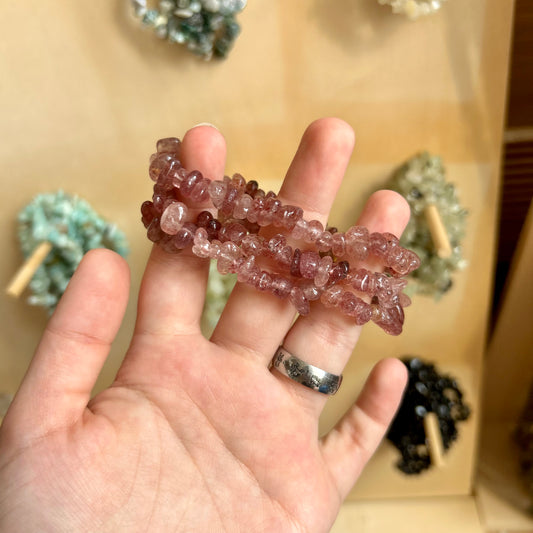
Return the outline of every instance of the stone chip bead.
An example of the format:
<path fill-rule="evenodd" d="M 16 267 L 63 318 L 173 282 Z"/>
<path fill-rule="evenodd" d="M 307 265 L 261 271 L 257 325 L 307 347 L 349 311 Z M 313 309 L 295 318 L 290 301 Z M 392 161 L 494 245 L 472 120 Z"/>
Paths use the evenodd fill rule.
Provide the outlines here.
<path fill-rule="evenodd" d="M 212 219 L 207 223 L 206 228 L 208 235 L 210 239 L 216 239 L 219 237 L 219 233 L 222 227 L 222 226 L 221 222 L 216 219 Z"/>
<path fill-rule="evenodd" d="M 322 291 L 311 283 L 306 285 L 302 285 L 302 289 L 305 297 L 308 301 L 315 301 L 319 299 L 322 292 Z"/>
<path fill-rule="evenodd" d="M 320 298 L 321 302 L 323 303 L 325 307 L 330 308 L 337 307 L 340 303 L 344 291 L 341 286 L 334 285 L 327 288 L 322 294 Z"/>
<path fill-rule="evenodd" d="M 271 289 L 272 287 L 272 279 L 271 275 L 267 272 L 266 271 L 262 271 L 260 275 L 256 281 L 256 288 L 261 291 L 266 291 Z"/>
<path fill-rule="evenodd" d="M 308 224 L 306 235 L 304 235 L 304 241 L 308 243 L 315 243 L 318 238 L 324 232 L 324 228 L 321 222 L 317 220 L 311 220 Z"/>
<path fill-rule="evenodd" d="M 291 303 L 296 309 L 298 313 L 305 316 L 310 313 L 310 307 L 309 302 L 306 298 L 302 289 L 298 286 L 294 286 L 291 290 L 289 295 L 289 299 Z"/>
<path fill-rule="evenodd" d="M 228 182 L 225 195 L 219 208 L 219 212 L 226 216 L 231 216 L 234 210 L 238 196 L 243 193 L 232 184 Z"/>
<path fill-rule="evenodd" d="M 245 227 L 241 223 L 237 222 L 231 222 L 223 226 L 219 232 L 219 238 L 222 242 L 226 241 L 230 241 L 238 245 L 240 245 L 245 237 L 248 233 Z"/>
<path fill-rule="evenodd" d="M 246 185 L 246 181 L 244 177 L 240 174 L 238 173 L 234 173 L 231 179 L 231 184 L 239 190 L 244 190 Z"/>
<path fill-rule="evenodd" d="M 343 291 L 339 304 L 343 313 L 354 318 L 357 325 L 364 325 L 371 319 L 372 313 L 372 309 L 370 305 L 349 291 Z"/>
<path fill-rule="evenodd" d="M 276 262 L 280 269 L 285 270 L 283 271 L 289 270 L 292 262 L 293 254 L 293 250 L 291 246 L 287 245 L 279 249 L 278 250 L 274 258 Z"/>
<path fill-rule="evenodd" d="M 281 234 L 276 234 L 268 240 L 267 245 L 267 249 L 270 257 L 275 257 L 279 251 L 284 248 L 287 244 L 287 240 L 285 236 Z"/>
<path fill-rule="evenodd" d="M 272 284 L 272 293 L 278 297 L 282 299 L 288 298 L 290 294 L 293 287 L 293 283 L 288 279 L 280 275 L 273 275 Z"/>
<path fill-rule="evenodd" d="M 197 226 L 200 227 L 207 228 L 207 227 L 211 220 L 213 220 L 213 216 L 211 212 L 210 212 L 206 210 L 201 212 L 200 212 L 197 217 L 196 222 Z"/>
<path fill-rule="evenodd" d="M 299 220 L 303 218 L 303 211 L 300 207 L 289 205 L 282 206 L 277 212 L 273 222 L 275 226 L 282 227 L 290 231 L 292 231 L 296 225 Z"/>
<path fill-rule="evenodd" d="M 376 285 L 376 274 L 364 268 L 360 268 L 353 272 L 350 280 L 352 286 L 356 291 L 367 294 L 371 296 L 375 295 Z"/>
<path fill-rule="evenodd" d="M 369 256 L 369 233 L 367 228 L 360 226 L 354 226 L 345 232 L 346 253 L 349 258 L 358 261 L 364 261 Z"/>
<path fill-rule="evenodd" d="M 218 271 L 222 274 L 234 273 L 237 271 L 238 261 L 240 255 L 240 251 L 237 245 L 231 241 L 227 241 L 223 243 L 220 249 L 220 253 L 218 257 L 217 266 Z"/>
<path fill-rule="evenodd" d="M 300 256 L 299 267 L 300 274 L 303 278 L 310 279 L 314 279 L 317 273 L 320 262 L 320 257 L 318 253 L 313 251 L 303 251 Z"/>
<path fill-rule="evenodd" d="M 412 251 L 407 249 L 403 249 L 401 259 L 394 264 L 390 266 L 391 273 L 394 275 L 398 275 L 403 276 L 415 271 L 419 268 L 421 263 L 420 259 L 417 254 Z"/>
<path fill-rule="evenodd" d="M 153 202 L 151 201 L 145 201 L 141 206 L 141 220 L 145 228 L 148 228 L 153 219 L 156 215 Z"/>
<path fill-rule="evenodd" d="M 160 224 L 162 230 L 169 235 L 174 235 L 182 228 L 184 223 L 185 223 L 188 212 L 187 206 L 182 202 L 175 201 L 170 203 L 165 209 L 161 215 Z"/>
<path fill-rule="evenodd" d="M 258 189 L 259 189 L 258 182 L 254 180 L 249 180 L 246 184 L 244 189 L 245 193 L 249 195 L 253 198 Z"/>
<path fill-rule="evenodd" d="M 332 249 L 333 241 L 333 236 L 331 232 L 326 230 L 324 231 L 317 237 L 316 242 L 317 250 L 320 252 L 324 252 L 328 251 Z"/>
<path fill-rule="evenodd" d="M 387 333 L 391 335 L 398 335 L 401 333 L 404 320 L 403 311 L 399 305 L 391 308 L 387 308 L 378 304 L 374 304 L 372 311 L 372 321 L 380 327 Z"/>
<path fill-rule="evenodd" d="M 247 256 L 251 256 L 255 257 L 261 255 L 264 248 L 264 240 L 261 236 L 253 234 L 248 234 L 241 240 L 241 246 L 244 252 Z"/>
<path fill-rule="evenodd" d="M 333 265 L 330 271 L 328 282 L 329 285 L 335 284 L 343 280 L 347 277 L 349 270 L 349 263 L 346 261 L 340 261 Z"/>
<path fill-rule="evenodd" d="M 380 233 L 375 232 L 370 234 L 369 239 L 370 252 L 376 257 L 381 258 L 385 258 L 387 251 L 387 240 L 385 236 Z"/>
<path fill-rule="evenodd" d="M 163 178 L 174 166 L 179 165 L 179 161 L 174 154 L 166 153 L 157 153 L 153 159 L 150 164 L 149 171 L 150 178 L 154 181 L 158 181 L 160 174 Z"/>
<path fill-rule="evenodd" d="M 314 278 L 315 285 L 318 287 L 324 287 L 327 283 L 329 279 L 331 269 L 333 265 L 333 260 L 331 256 L 327 255 L 321 258 Z"/>
<path fill-rule="evenodd" d="M 253 277 L 256 272 L 259 272 L 259 269 L 256 264 L 255 257 L 252 255 L 248 257 L 238 266 L 237 271 L 238 281 L 246 283 Z"/>
<path fill-rule="evenodd" d="M 253 202 L 253 198 L 248 194 L 244 193 L 237 198 L 234 209 L 233 213 L 233 217 L 240 220 L 242 219 L 246 219 L 249 212 L 252 207 Z"/>
<path fill-rule="evenodd" d="M 336 257 L 343 257 L 346 252 L 346 241 L 345 236 L 342 232 L 337 232 L 332 235 L 332 246 L 331 250 Z"/>
<path fill-rule="evenodd" d="M 198 184 L 203 180 L 203 176 L 201 172 L 197 171 L 193 171 L 188 173 L 184 180 L 180 183 L 180 192 L 182 196 L 186 198 L 190 198 L 195 187 Z"/>
<path fill-rule="evenodd" d="M 227 183 L 219 180 L 211 181 L 208 187 L 208 191 L 212 202 L 214 206 L 218 209 L 221 207 L 225 197 L 227 188 Z"/>
<path fill-rule="evenodd" d="M 150 241 L 156 243 L 164 237 L 164 233 L 160 225 L 160 221 L 158 217 L 153 217 L 152 221 L 147 229 L 147 236 Z"/>
<path fill-rule="evenodd" d="M 158 153 L 169 153 L 179 155 L 181 146 L 181 142 L 178 138 L 172 137 L 168 137 L 170 138 L 166 138 L 158 140 L 156 144 L 156 149 Z"/>
<path fill-rule="evenodd" d="M 176 234 L 173 239 L 173 243 L 175 247 L 176 251 L 182 250 L 192 246 L 194 237 L 197 227 L 194 223 L 190 222 L 185 222 L 180 230 Z"/>
<path fill-rule="evenodd" d="M 307 237 L 308 227 L 309 223 L 304 219 L 302 218 L 297 221 L 292 231 L 292 237 L 295 239 L 299 240 L 303 240 Z"/>

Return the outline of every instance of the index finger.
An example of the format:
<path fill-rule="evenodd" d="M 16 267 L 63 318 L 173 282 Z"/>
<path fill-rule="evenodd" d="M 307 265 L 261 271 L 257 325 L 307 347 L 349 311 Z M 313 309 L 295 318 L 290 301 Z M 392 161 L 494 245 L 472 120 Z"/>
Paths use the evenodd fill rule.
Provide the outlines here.
<path fill-rule="evenodd" d="M 159 245 L 154 245 L 143 278 L 139 296 L 137 320 L 135 329 L 137 333 L 157 335 L 200 334 L 200 322 L 205 296 L 209 264 L 209 259 L 199 258 L 193 254 L 190 248 L 184 250 L 177 254 L 166 253 Z M 199 170 L 206 177 L 212 180 L 223 178 L 226 154 L 226 145 L 222 134 L 214 127 L 203 125 L 192 128 L 186 133 L 181 144 L 181 158 L 183 166 L 190 171 Z"/>

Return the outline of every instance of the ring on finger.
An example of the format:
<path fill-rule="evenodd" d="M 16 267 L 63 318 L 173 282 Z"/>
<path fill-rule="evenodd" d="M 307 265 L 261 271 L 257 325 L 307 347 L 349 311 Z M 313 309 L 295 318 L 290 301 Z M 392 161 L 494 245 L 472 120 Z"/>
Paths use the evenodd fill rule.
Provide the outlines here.
<path fill-rule="evenodd" d="M 338 390 L 342 381 L 342 375 L 336 375 L 328 372 L 306 362 L 287 351 L 283 346 L 279 346 L 272 360 L 272 367 L 285 376 L 298 383 L 318 392 L 328 395 L 334 395 Z"/>

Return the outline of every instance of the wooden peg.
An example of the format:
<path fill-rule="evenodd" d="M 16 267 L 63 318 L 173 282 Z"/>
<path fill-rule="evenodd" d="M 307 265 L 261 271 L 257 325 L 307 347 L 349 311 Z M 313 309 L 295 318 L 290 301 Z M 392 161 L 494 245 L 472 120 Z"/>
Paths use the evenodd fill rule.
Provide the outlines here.
<path fill-rule="evenodd" d="M 444 258 L 449 258 L 452 254 L 452 249 L 447 232 L 441 217 L 437 208 L 434 204 L 430 204 L 426 208 L 424 212 L 435 248 L 439 257 Z"/>
<path fill-rule="evenodd" d="M 6 293 L 11 296 L 17 298 L 20 296 L 31 280 L 37 269 L 42 263 L 52 248 L 52 243 L 45 241 L 39 244 L 25 262 L 19 269 L 11 281 L 6 289 Z"/>
<path fill-rule="evenodd" d="M 429 450 L 430 458 L 433 465 L 438 468 L 442 468 L 444 465 L 444 457 L 443 459 L 444 452 L 441 433 L 437 416 L 434 412 L 428 412 L 424 417 L 424 427 Z"/>

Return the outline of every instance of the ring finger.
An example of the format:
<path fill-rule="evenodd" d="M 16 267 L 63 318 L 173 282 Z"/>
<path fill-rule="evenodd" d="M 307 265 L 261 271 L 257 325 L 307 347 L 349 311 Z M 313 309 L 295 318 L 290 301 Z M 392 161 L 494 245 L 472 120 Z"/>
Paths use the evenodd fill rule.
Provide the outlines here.
<path fill-rule="evenodd" d="M 283 342 L 285 350 L 309 364 L 336 375 L 341 375 L 359 337 L 362 327 L 354 324 L 353 319 L 345 316 L 339 311 L 325 308 L 320 302 L 316 302 L 309 315 L 297 319 L 287 334 Z M 409 220 L 409 209 L 405 200 L 395 192 L 384 190 L 372 194 L 356 224 L 367 227 L 370 232 L 387 232 L 400 236 Z M 285 381 L 287 386 L 304 402 L 320 413 L 328 397 L 302 385 L 281 374 L 277 369 L 272 369 L 273 374 L 280 379 Z M 365 267 L 372 270 L 379 270 L 377 263 L 366 263 Z"/>

